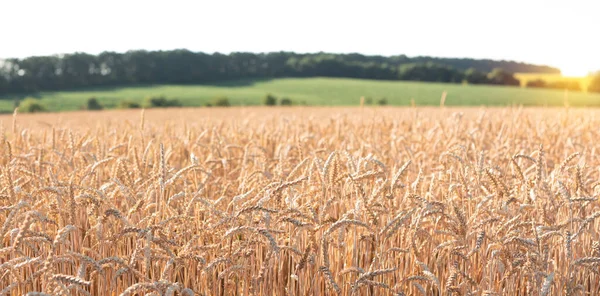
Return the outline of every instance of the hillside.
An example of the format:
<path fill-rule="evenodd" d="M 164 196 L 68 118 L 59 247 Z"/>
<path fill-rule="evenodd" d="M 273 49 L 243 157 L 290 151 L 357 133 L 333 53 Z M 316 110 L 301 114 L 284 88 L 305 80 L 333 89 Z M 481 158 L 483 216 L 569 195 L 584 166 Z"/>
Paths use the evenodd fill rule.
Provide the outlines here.
<path fill-rule="evenodd" d="M 298 77 L 327 77 L 414 81 L 445 82 L 459 83 L 466 80 L 470 83 L 485 84 L 512 84 L 511 80 L 488 78 L 498 68 L 507 73 L 559 73 L 557 68 L 506 61 L 424 57 L 408 57 L 404 55 L 388 56 L 368 56 L 360 54 L 333 54 L 329 53 L 301 54 L 292 52 L 209 54 L 184 50 L 158 51 L 139 51 L 122 53 L 106 52 L 96 55 L 82 53 L 0 60 L 0 94 L 30 93 L 42 91 L 65 90 L 88 87 L 127 86 L 142 84 L 195 84 L 218 83 L 243 79 L 256 79 Z"/>
<path fill-rule="evenodd" d="M 162 85 L 88 89 L 76 91 L 40 92 L 36 96 L 52 111 L 76 110 L 83 106 L 88 98 L 96 97 L 106 108 L 114 108 L 122 101 L 126 100 L 143 104 L 146 97 L 157 96 L 164 96 L 170 99 L 177 99 L 185 106 L 202 106 L 218 97 L 227 97 L 231 105 L 261 105 L 265 95 L 270 93 L 280 98 L 290 98 L 295 105 L 330 106 L 358 106 L 360 97 L 371 98 L 374 105 L 384 97 L 389 105 L 410 106 L 412 98 L 417 105 L 439 105 L 441 94 L 447 91 L 446 106 L 465 106 L 480 105 L 501 106 L 520 104 L 528 106 L 539 105 L 563 106 L 565 92 L 560 90 L 520 88 L 514 87 L 471 85 L 394 81 L 386 81 L 332 78 L 289 78 L 287 79 L 259 80 L 242 80 L 233 82 L 209 85 Z M 600 94 L 588 94 L 580 92 L 572 92 L 567 95 L 572 106 L 593 106 L 600 104 Z M 13 101 L 19 97 L 0 95 L 0 111 L 9 112 L 13 111 Z"/>

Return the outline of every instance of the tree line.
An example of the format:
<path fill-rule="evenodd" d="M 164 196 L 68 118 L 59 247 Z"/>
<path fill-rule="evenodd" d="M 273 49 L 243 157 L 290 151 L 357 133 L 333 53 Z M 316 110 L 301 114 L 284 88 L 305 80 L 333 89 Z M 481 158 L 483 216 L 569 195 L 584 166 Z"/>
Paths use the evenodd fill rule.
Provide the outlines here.
<path fill-rule="evenodd" d="M 137 50 L 123 53 L 106 52 L 96 55 L 82 53 L 48 56 L 39 56 L 20 59 L 13 58 L 0 60 L 0 94 L 73 89 L 87 87 L 112 86 L 121 86 L 139 84 L 191 84 L 214 83 L 232 80 L 287 77 L 331 77 L 461 83 L 465 81 L 469 83 L 518 85 L 518 81 L 512 76 L 511 72 L 525 72 L 554 73 L 559 70 L 550 67 L 503 61 L 417 57 L 412 58 L 402 55 L 387 57 L 356 54 L 300 54 L 291 52 L 210 54 L 186 50 L 154 51 Z"/>
<path fill-rule="evenodd" d="M 527 87 L 532 88 L 541 88 L 560 89 L 564 89 L 572 91 L 580 91 L 583 90 L 581 86 L 579 82 L 580 81 L 570 80 L 547 81 L 540 79 L 535 79 L 537 80 L 528 81 L 526 84 Z"/>

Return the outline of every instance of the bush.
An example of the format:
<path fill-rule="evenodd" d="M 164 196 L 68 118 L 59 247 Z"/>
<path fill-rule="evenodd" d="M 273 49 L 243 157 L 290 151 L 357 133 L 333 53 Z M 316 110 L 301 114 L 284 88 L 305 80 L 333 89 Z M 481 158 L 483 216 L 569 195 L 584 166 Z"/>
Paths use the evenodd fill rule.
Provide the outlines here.
<path fill-rule="evenodd" d="M 178 107 L 182 106 L 180 102 L 176 99 L 168 99 L 163 96 L 158 96 L 160 97 L 147 97 L 144 105 L 149 108 L 163 108 L 174 107 Z"/>
<path fill-rule="evenodd" d="M 291 106 L 292 104 L 292 100 L 288 98 L 282 98 L 280 102 L 281 105 L 284 106 Z"/>
<path fill-rule="evenodd" d="M 218 97 L 214 99 L 211 105 L 213 105 L 219 107 L 229 107 L 230 105 L 229 101 L 227 97 Z"/>
<path fill-rule="evenodd" d="M 539 88 L 547 86 L 545 81 L 540 79 L 535 79 L 537 80 L 528 81 L 526 84 L 527 87 L 534 87 Z"/>
<path fill-rule="evenodd" d="M 96 98 L 92 97 L 87 100 L 87 105 L 86 109 L 89 110 L 102 110 L 103 108 L 103 107 L 98 101 Z"/>
<path fill-rule="evenodd" d="M 134 109 L 141 108 L 141 105 L 138 103 L 126 100 L 122 101 L 120 101 L 118 107 L 120 109 Z"/>
<path fill-rule="evenodd" d="M 378 102 L 378 106 L 379 105 L 383 106 L 388 104 L 388 102 L 386 98 L 380 98 L 382 99 L 378 100 L 377 104 Z"/>
<path fill-rule="evenodd" d="M 365 105 L 372 105 L 373 103 L 373 99 L 371 97 L 367 97 L 366 99 L 365 97 Z"/>
<path fill-rule="evenodd" d="M 32 98 L 27 98 L 21 102 L 20 103 L 18 108 L 19 112 L 29 113 L 42 112 L 43 112 L 47 110 L 45 106 L 40 100 Z"/>
<path fill-rule="evenodd" d="M 267 94 L 264 99 L 263 101 L 265 106 L 273 106 L 277 105 L 277 98 L 274 96 L 270 94 Z"/>

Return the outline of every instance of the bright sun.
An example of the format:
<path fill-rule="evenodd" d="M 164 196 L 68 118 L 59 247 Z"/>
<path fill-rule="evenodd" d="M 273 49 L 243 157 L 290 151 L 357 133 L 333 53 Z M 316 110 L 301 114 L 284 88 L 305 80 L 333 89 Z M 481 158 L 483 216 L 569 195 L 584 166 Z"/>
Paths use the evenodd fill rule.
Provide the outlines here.
<path fill-rule="evenodd" d="M 561 71 L 561 74 L 566 77 L 584 77 L 588 75 L 590 71 L 589 67 L 584 65 L 570 65 L 568 66 L 560 67 Z"/>

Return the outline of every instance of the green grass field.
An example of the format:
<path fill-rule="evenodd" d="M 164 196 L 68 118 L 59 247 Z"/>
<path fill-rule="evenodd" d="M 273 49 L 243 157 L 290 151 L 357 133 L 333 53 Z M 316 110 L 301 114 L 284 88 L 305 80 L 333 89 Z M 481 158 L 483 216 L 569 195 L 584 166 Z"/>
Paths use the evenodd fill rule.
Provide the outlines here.
<path fill-rule="evenodd" d="M 213 85 L 165 85 L 107 88 L 71 91 L 45 92 L 29 95 L 41 99 L 50 111 L 78 110 L 89 97 L 96 97 L 106 108 L 114 108 L 122 99 L 142 103 L 146 97 L 163 95 L 169 98 L 177 99 L 185 106 L 201 106 L 219 96 L 226 96 L 232 105 L 260 105 L 265 94 L 271 93 L 280 98 L 289 97 L 296 105 L 303 102 L 309 105 L 358 105 L 361 96 L 372 98 L 375 104 L 380 98 L 386 98 L 389 105 L 409 105 L 413 97 L 417 105 L 439 105 L 441 94 L 447 91 L 446 105 L 451 106 L 487 105 L 494 106 L 521 104 L 526 106 L 537 105 L 564 105 L 565 91 L 542 89 L 528 89 L 516 87 L 466 85 L 454 84 L 409 82 L 399 81 L 385 81 L 327 78 L 290 78 L 253 81 L 239 81 Z M 590 94 L 572 91 L 568 96 L 570 106 L 600 106 L 600 94 Z M 18 96 L 0 96 L 0 111 L 12 112 L 14 99 Z"/>

